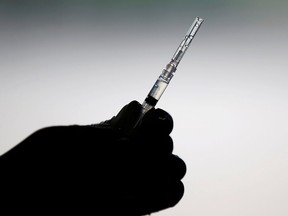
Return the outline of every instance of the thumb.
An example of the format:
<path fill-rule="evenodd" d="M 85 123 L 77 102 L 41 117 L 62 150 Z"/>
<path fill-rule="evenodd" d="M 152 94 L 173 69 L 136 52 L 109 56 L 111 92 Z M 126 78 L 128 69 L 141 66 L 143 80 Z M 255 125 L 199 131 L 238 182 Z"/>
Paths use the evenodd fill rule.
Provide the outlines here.
<path fill-rule="evenodd" d="M 140 103 L 135 100 L 124 106 L 116 116 L 112 118 L 110 123 L 111 123 L 112 128 L 113 128 L 123 133 L 128 134 L 135 126 L 139 120 L 142 114 L 142 107 Z"/>

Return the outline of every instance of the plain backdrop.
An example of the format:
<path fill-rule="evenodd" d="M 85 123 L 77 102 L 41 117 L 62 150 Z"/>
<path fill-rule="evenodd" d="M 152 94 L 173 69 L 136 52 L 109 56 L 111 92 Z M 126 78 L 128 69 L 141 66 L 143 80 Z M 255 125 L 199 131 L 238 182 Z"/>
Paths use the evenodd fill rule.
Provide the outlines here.
<path fill-rule="evenodd" d="M 184 182 L 186 191 L 184 197 L 176 207 L 152 215 L 159 216 L 284 216 L 288 216 L 288 173 L 288 124 L 288 64 L 287 60 L 288 16 L 288 2 L 284 0 L 176 0 L 145 0 L 106 0 L 18 1 L 1 0 L 0 5 L 0 155 L 39 128 L 52 125 L 89 124 L 108 119 L 117 113 L 121 107 L 133 100 L 143 101 L 154 82 L 170 59 L 195 17 L 200 15 L 205 21 L 179 66 L 175 76 L 157 106 L 170 112 L 176 124 L 171 135 L 174 141 L 174 153 L 180 156 L 186 162 L 188 169 Z"/>

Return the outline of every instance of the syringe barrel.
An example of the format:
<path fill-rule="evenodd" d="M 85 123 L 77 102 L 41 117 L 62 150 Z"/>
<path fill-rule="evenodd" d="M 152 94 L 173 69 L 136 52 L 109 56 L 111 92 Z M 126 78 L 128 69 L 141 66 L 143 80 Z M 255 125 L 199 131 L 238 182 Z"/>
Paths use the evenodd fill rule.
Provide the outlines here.
<path fill-rule="evenodd" d="M 200 27 L 202 23 L 204 20 L 198 17 L 196 17 L 194 21 L 188 30 L 186 34 L 177 49 L 172 58 L 172 61 L 174 61 L 176 66 L 177 67 L 185 53 Z"/>
<path fill-rule="evenodd" d="M 181 42 L 173 56 L 170 62 L 167 64 L 165 69 L 164 69 L 159 77 L 156 81 L 149 93 L 144 101 L 142 105 L 143 109 L 143 115 L 149 110 L 155 106 L 164 92 L 172 78 L 173 77 L 178 65 L 180 62 L 185 53 L 201 25 L 203 21 L 204 20 L 196 16 L 196 18 L 190 27 L 184 38 Z"/>
<path fill-rule="evenodd" d="M 173 77 L 176 70 L 176 66 L 171 61 L 168 65 L 167 63 L 165 70 L 164 68 L 161 74 L 151 89 L 145 100 L 142 105 L 144 109 L 145 113 L 146 112 L 150 109 L 155 106 L 164 92 L 172 78 Z"/>

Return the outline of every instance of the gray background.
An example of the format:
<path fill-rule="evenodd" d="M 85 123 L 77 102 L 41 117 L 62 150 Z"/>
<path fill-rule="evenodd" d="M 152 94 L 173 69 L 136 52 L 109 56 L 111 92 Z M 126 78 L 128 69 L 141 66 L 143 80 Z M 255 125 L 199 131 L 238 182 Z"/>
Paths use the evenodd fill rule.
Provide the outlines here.
<path fill-rule="evenodd" d="M 188 170 L 184 180 L 186 192 L 182 200 L 176 207 L 153 214 L 171 216 L 232 216 L 284 216 L 288 215 L 288 173 L 288 137 L 287 133 L 288 107 L 287 43 L 288 5 L 287 0 L 210 0 L 194 1 L 182 0 L 134 1 L 130 0 L 76 1 L 2 1 L 0 6 L 0 155 L 18 143 L 34 131 L 42 127 L 53 125 L 82 124 L 96 123 L 109 118 L 117 113 L 122 106 L 134 99 L 142 101 L 169 60 L 196 16 L 203 17 L 205 21 L 180 64 L 173 80 L 158 104 L 173 116 L 176 125 L 171 135 L 175 144 L 175 153 L 185 160 Z"/>

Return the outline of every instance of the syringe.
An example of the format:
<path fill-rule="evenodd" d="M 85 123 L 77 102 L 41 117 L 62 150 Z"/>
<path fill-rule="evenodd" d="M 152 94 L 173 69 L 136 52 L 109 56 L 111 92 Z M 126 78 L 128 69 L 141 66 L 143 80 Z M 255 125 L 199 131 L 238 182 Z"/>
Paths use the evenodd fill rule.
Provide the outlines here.
<path fill-rule="evenodd" d="M 173 76 L 177 68 L 177 67 L 193 39 L 201 25 L 204 20 L 198 17 L 196 17 L 196 18 L 189 29 L 184 38 L 177 49 L 171 60 L 163 70 L 161 74 L 155 83 L 144 101 L 142 105 L 143 109 L 142 110 L 142 115 L 143 115 L 149 110 L 155 106 L 164 92 Z"/>

